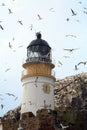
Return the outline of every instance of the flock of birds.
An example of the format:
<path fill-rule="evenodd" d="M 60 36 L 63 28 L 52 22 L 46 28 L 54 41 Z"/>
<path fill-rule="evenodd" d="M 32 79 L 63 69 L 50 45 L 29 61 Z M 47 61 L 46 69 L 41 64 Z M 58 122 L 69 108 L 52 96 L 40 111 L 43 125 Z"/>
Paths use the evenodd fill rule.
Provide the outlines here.
<path fill-rule="evenodd" d="M 18 98 L 17 96 L 12 93 L 6 93 L 4 94 L 12 97 L 14 97 L 15 102 Z M 4 104 L 0 104 L 0 108 L 3 109 L 5 105 Z M 4 100 L 5 99 L 1 97 L 2 96 L 4 95 L 0 94 L 0 98 L 0 100 Z"/>
<path fill-rule="evenodd" d="M 76 70 L 80 69 L 78 68 L 82 63 L 82 65 L 86 65 L 87 63 L 87 61 L 82 61 L 78 63 L 75 65 L 75 70 Z M 78 48 L 64 48 L 63 50 L 71 53 L 74 52 L 74 51 L 80 49 Z M 6 95 L 13 97 L 14 97 L 15 102 L 18 98 L 17 96 L 11 93 L 6 93 Z M 77 36 L 76 35 L 68 34 L 64 36 L 66 37 L 70 37 L 77 38 Z M 74 16 L 78 15 L 77 14 L 73 9 L 69 10 L 71 11 L 71 15 Z M 0 21 L 0 28 L 3 32 L 5 30 L 3 26 L 2 25 L 3 21 Z M 12 14 L 15 13 L 11 10 L 13 9 L 8 8 L 8 14 Z M 43 17 L 39 14 L 37 14 L 38 20 L 43 20 Z M 60 67 L 64 64 L 62 62 L 58 60 L 58 67 Z M 22 27 L 24 25 L 22 21 L 23 20 L 19 20 L 17 21 Z M 8 46 L 11 50 L 13 46 L 12 45 L 10 41 L 8 44 Z M 87 14 L 87 9 L 85 6 L 84 9 L 83 13 L 86 14 Z M 54 8 L 49 8 L 49 11 L 54 12 L 55 12 Z M 1 104 L 0 103 L 0 108 L 3 109 L 5 105 Z M 32 32 L 33 28 L 33 24 L 30 25 L 30 29 Z M 5 69 L 5 72 L 11 71 L 9 70 L 12 68 L 9 68 Z M 66 18 L 66 21 L 69 22 L 70 20 L 70 18 Z M 5 3 L 2 3 L 1 6 L 6 6 Z M 70 56 L 64 56 L 64 58 L 70 58 Z M 36 81 L 38 80 L 38 76 L 37 79 L 35 80 L 35 84 L 37 87 Z M 0 100 L 2 100 L 2 96 L 1 98 L 2 95 L 0 95 Z M 80 2 L 79 0 L 79 4 L 82 4 L 81 0 Z M 12 40 L 13 40 L 14 42 L 15 38 L 14 36 Z M 22 45 L 20 46 L 19 47 L 19 48 L 24 46 Z M 79 20 L 76 21 L 79 22 Z M 12 0 L 14 1 L 16 0 Z"/>

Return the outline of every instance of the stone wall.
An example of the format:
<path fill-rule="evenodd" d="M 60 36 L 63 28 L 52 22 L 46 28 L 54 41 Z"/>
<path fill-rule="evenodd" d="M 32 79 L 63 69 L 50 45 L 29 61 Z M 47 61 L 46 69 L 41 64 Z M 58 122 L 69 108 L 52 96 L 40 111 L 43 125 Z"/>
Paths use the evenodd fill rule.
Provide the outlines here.
<path fill-rule="evenodd" d="M 20 123 L 23 129 L 24 130 L 54 130 L 54 118 L 53 114 L 48 112 L 48 110 L 44 109 L 39 110 L 37 111 L 37 115 L 35 117 L 32 112 L 25 113 L 22 115 L 22 119 L 20 121 L 20 117 L 19 119 L 15 118 L 15 115 L 14 118 L 13 118 L 10 117 L 10 119 L 8 115 L 8 117 L 4 117 L 2 120 L 3 128 L 3 130 L 17 130 L 19 126 Z"/>

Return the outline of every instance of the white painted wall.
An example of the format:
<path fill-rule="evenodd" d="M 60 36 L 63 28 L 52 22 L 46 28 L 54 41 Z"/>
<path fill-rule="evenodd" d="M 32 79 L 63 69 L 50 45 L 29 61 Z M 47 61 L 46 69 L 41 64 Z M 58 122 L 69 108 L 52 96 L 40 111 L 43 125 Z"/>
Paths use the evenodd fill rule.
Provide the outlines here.
<path fill-rule="evenodd" d="M 36 116 L 36 112 L 39 108 L 40 109 L 44 107 L 44 101 L 45 99 L 46 103 L 48 106 L 51 105 L 50 109 L 54 109 L 54 80 L 50 78 L 42 76 L 38 76 L 38 78 L 35 86 L 35 81 L 37 76 L 32 77 L 26 78 L 22 80 L 22 102 L 21 113 L 29 112 L 32 111 Z M 44 94 L 43 88 L 43 84 L 45 83 L 49 83 L 50 87 L 50 92 L 49 94 L 45 93 Z"/>
<path fill-rule="evenodd" d="M 0 122 L 0 130 L 2 130 L 2 124 Z"/>

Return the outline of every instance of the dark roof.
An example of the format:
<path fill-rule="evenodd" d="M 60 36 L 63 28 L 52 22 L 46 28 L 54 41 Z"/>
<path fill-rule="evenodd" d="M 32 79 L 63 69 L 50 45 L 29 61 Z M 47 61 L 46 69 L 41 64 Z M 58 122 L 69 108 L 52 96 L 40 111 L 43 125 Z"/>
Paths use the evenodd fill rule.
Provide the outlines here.
<path fill-rule="evenodd" d="M 36 39 L 32 41 L 31 42 L 27 48 L 29 48 L 29 47 L 38 45 L 42 46 L 46 46 L 50 48 L 51 48 L 47 42 L 48 41 L 46 41 L 42 39 L 41 38 L 41 34 L 39 33 L 37 34 L 35 35 L 37 35 L 37 39 Z"/>
<path fill-rule="evenodd" d="M 50 47 L 48 43 L 44 40 L 40 39 L 35 39 L 37 40 L 34 40 L 30 43 L 28 47 L 33 46 L 39 45 L 42 46 L 46 46 Z"/>

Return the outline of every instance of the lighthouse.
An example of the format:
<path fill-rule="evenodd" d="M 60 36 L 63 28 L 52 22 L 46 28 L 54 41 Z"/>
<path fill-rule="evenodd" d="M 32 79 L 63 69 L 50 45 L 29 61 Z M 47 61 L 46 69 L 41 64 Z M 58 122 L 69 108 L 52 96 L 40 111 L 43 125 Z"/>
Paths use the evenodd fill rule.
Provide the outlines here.
<path fill-rule="evenodd" d="M 36 115 L 36 111 L 43 108 L 46 109 L 50 109 L 54 110 L 54 89 L 55 75 L 53 73 L 53 69 L 55 66 L 52 62 L 52 52 L 51 48 L 47 42 L 41 38 L 41 33 L 36 33 L 37 38 L 35 40 L 31 41 L 27 48 L 27 57 L 25 61 L 22 66 L 23 66 L 24 70 L 21 77 L 22 85 L 22 101 L 21 110 L 21 114 L 28 112 L 32 112 L 35 116 Z"/>

